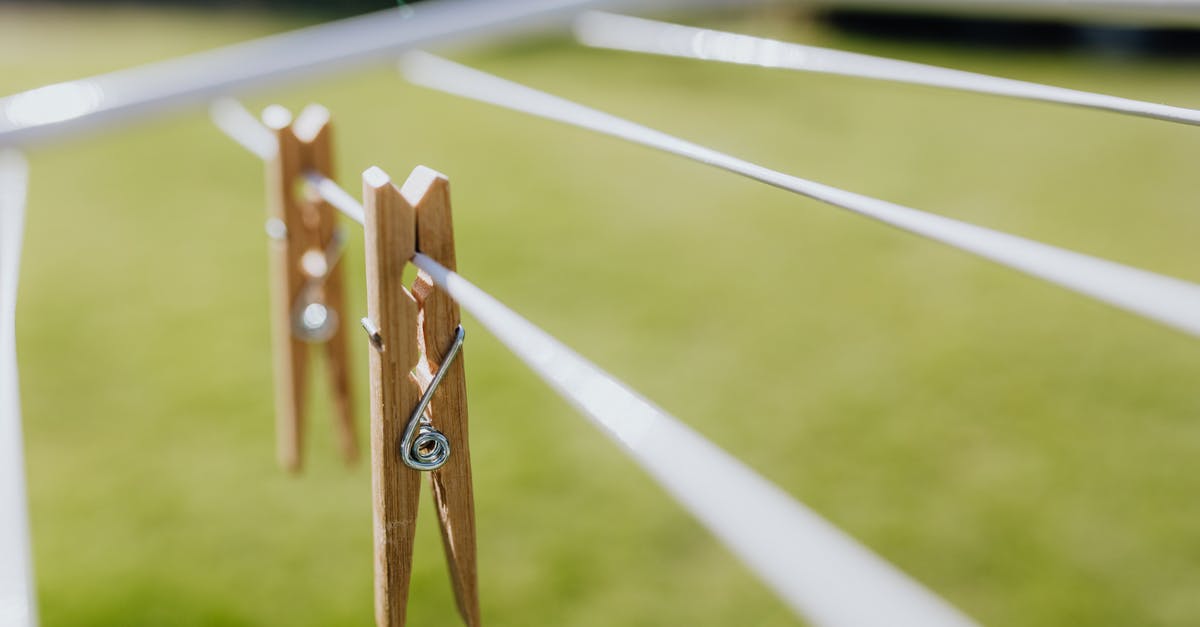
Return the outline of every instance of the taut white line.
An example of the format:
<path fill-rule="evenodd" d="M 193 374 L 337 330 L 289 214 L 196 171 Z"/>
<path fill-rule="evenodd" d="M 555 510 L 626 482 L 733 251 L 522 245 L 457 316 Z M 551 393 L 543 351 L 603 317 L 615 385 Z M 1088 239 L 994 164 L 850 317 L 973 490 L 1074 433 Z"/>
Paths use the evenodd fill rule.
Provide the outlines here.
<path fill-rule="evenodd" d="M 420 85 L 584 128 L 704 163 L 831 204 L 972 253 L 1169 326 L 1200 337 L 1200 285 L 1056 247 L 788 175 L 620 118 L 423 52 L 411 52 L 401 60 L 401 69 L 408 80 Z"/>
<path fill-rule="evenodd" d="M 470 37 L 508 34 L 574 16 L 580 10 L 615 0 L 443 0 L 405 6 L 306 28 L 186 56 L 68 82 L 54 84 L 0 98 L 0 146 L 19 147 L 107 127 L 116 122 L 137 119 L 185 104 L 208 102 L 224 96 L 327 73 L 371 61 L 386 61 L 406 49 Z"/>
<path fill-rule="evenodd" d="M 732 456 L 483 291 L 419 252 L 413 261 L 527 365 L 631 457 L 676 500 L 714 534 L 793 610 L 820 627 L 966 627 L 976 623 Z"/>
<path fill-rule="evenodd" d="M 0 624 L 16 627 L 32 627 L 38 623 L 30 541 L 16 351 L 15 314 L 23 231 L 28 172 L 27 164 L 19 153 L 0 150 Z"/>
<path fill-rule="evenodd" d="M 1200 126 L 1200 111 L 1192 109 L 1088 92 L 873 56 L 663 22 L 602 12 L 588 12 L 577 20 L 574 31 L 580 43 L 596 47 L 739 64 L 858 77 L 923 85 L 1083 107 Z"/>
<path fill-rule="evenodd" d="M 210 117 L 218 128 L 237 143 L 264 161 L 272 159 L 278 151 L 278 143 L 274 133 L 239 102 L 232 99 L 221 99 L 210 105 Z"/>

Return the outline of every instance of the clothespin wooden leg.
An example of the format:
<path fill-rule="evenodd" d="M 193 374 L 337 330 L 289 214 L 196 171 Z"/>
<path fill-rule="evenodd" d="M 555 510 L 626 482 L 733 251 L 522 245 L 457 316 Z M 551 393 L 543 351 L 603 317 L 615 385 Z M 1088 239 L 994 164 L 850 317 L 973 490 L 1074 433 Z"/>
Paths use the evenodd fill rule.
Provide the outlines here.
<path fill-rule="evenodd" d="M 410 375 L 419 358 L 417 332 L 417 303 L 403 285 L 403 270 L 415 251 L 415 218 L 413 209 L 381 170 L 372 167 L 363 174 L 363 190 L 368 316 L 379 331 L 370 348 L 371 439 L 371 459 L 375 556 L 375 597 L 376 623 L 381 627 L 396 627 L 404 625 L 420 485 L 420 472 L 407 467 L 401 459 L 400 443 L 410 415 L 422 393 Z"/>
<path fill-rule="evenodd" d="M 431 473 L 431 482 L 454 592 L 460 613 L 469 627 L 481 625 L 477 578 L 475 517 L 468 433 L 468 421 L 464 356 L 461 352 L 448 366 L 448 370 L 434 394 L 430 407 L 432 425 L 449 440 L 451 453 L 445 465 Z M 405 183 L 401 191 L 407 201 L 415 207 L 417 226 L 417 249 L 449 269 L 456 270 L 456 261 L 448 179 L 430 168 L 418 167 Z M 435 374 L 451 345 L 461 321 L 458 304 L 422 272 L 418 277 L 413 289 L 419 303 L 422 349 L 431 372 Z"/>
<path fill-rule="evenodd" d="M 330 116 L 325 108 L 314 105 L 307 107 L 293 123 L 290 113 L 281 107 L 270 107 L 264 114 L 264 121 L 275 133 L 279 149 L 269 168 L 268 234 L 271 238 L 271 291 L 277 437 L 277 455 L 283 468 L 295 472 L 302 466 L 304 417 L 306 400 L 308 341 L 325 344 L 340 448 L 349 463 L 358 456 L 351 411 L 346 324 L 350 321 L 339 318 L 345 304 L 341 265 L 337 262 L 341 248 L 334 209 L 317 196 L 297 194 L 305 175 L 310 172 L 332 177 L 332 153 Z M 309 305 L 313 305 L 315 313 L 309 316 Z"/>
<path fill-rule="evenodd" d="M 334 405 L 335 420 L 334 424 L 340 450 L 347 463 L 353 463 L 358 457 L 358 446 L 353 420 L 347 340 L 348 329 L 352 323 L 349 319 L 340 319 L 336 324 L 332 334 L 324 343 L 328 373 L 331 383 L 331 398 Z M 308 169 L 333 179 L 332 129 L 329 111 L 320 105 L 309 105 L 299 115 L 293 128 L 304 150 L 304 162 Z M 316 213 L 306 218 L 315 218 L 315 240 L 313 247 L 322 251 L 329 251 L 334 238 L 342 236 L 337 232 L 337 211 L 317 195 L 306 198 L 308 207 Z M 345 313 L 344 271 L 339 259 L 330 260 L 322 285 L 324 303 L 332 312 Z"/>
<path fill-rule="evenodd" d="M 292 313 L 295 296 L 302 289 L 303 279 L 297 270 L 305 245 L 305 233 L 297 226 L 303 223 L 299 207 L 293 198 L 293 185 L 301 174 L 302 148 L 291 128 L 291 114 L 281 107 L 273 107 L 264 112 L 264 122 L 275 132 L 278 142 L 278 150 L 268 169 L 268 221 L 271 307 L 277 446 L 277 458 L 282 467 L 290 471 L 297 471 L 301 466 L 302 426 L 306 372 L 307 346 L 292 333 Z"/>

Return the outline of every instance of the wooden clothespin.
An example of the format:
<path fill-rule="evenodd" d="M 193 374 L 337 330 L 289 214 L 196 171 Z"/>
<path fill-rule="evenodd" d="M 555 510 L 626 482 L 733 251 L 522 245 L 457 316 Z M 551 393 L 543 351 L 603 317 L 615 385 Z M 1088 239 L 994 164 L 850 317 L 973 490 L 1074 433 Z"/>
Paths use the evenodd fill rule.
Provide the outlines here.
<path fill-rule="evenodd" d="M 298 471 L 302 464 L 303 428 L 307 391 L 308 345 L 317 344 L 324 346 L 336 418 L 336 431 L 341 452 L 348 464 L 359 456 L 352 416 L 347 352 L 344 285 L 339 261 L 345 237 L 337 225 L 334 209 L 315 195 L 305 191 L 304 178 L 309 171 L 333 177 L 330 114 L 324 107 L 309 105 L 293 123 L 290 112 L 279 106 L 268 107 L 262 119 L 276 135 L 279 150 L 268 166 L 268 221 L 275 390 L 278 461 L 288 471 Z"/>
<path fill-rule="evenodd" d="M 429 469 L 434 499 L 458 608 L 467 626 L 481 625 L 477 583 L 475 523 L 467 424 L 467 407 L 459 307 L 427 277 L 419 275 L 411 293 L 403 284 L 403 271 L 415 252 L 422 252 L 452 270 L 456 266 L 447 177 L 419 166 L 399 190 L 379 168 L 371 168 L 363 174 L 368 305 L 368 318 L 363 321 L 370 337 L 371 455 L 374 518 L 376 623 L 381 627 L 404 626 L 421 474 Z M 413 371 L 427 371 L 432 379 L 423 389 Z"/>

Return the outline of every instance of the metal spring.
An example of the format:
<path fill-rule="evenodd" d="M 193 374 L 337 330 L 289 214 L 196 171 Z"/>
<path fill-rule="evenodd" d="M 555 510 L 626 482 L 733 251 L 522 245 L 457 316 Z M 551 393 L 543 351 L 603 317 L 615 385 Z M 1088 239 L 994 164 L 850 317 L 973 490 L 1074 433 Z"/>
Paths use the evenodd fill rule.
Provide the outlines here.
<path fill-rule="evenodd" d="M 457 328 L 451 345 L 419 402 L 410 417 L 401 442 L 401 460 L 409 467 L 419 471 L 430 471 L 435 470 L 445 464 L 451 453 L 450 443 L 444 435 L 433 427 L 425 412 L 435 392 L 453 361 L 459 353 L 465 338 L 465 331 L 460 324 Z"/>
<path fill-rule="evenodd" d="M 326 342 L 336 333 L 340 320 L 336 311 L 323 302 L 323 288 L 325 283 L 344 252 L 346 236 L 342 228 L 338 227 L 334 231 L 325 250 L 308 250 L 300 260 L 308 277 L 301 289 L 292 307 L 292 329 L 295 336 L 305 342 L 314 343 Z M 271 226 L 267 228 L 270 235 Z"/>

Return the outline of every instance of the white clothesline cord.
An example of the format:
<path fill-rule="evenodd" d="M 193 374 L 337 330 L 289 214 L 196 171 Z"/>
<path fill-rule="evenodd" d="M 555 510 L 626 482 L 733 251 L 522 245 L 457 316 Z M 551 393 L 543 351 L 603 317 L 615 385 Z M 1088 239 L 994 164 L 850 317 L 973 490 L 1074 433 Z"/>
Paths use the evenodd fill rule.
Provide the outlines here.
<path fill-rule="evenodd" d="M 400 7 L 271 36 L 182 57 L 77 80 L 44 86 L 0 99 L 0 146 L 21 147 L 110 126 L 115 122 L 142 119 L 151 114 L 190 103 L 203 103 L 237 92 L 246 92 L 282 82 L 317 76 L 372 61 L 387 61 L 405 49 L 472 37 L 505 35 L 571 18 L 581 10 L 603 4 L 619 4 L 618 0 L 441 0 Z"/>
<path fill-rule="evenodd" d="M 33 627 L 37 622 L 36 604 L 30 543 L 16 352 L 15 315 L 23 232 L 28 170 L 25 160 L 18 152 L 0 150 L 0 625 L 19 627 Z"/>
<path fill-rule="evenodd" d="M 976 625 L 973 621 L 714 444 L 455 273 L 419 252 L 412 260 L 530 368 L 620 446 L 672 496 L 752 569 L 785 603 L 815 625 L 830 627 L 931 627 Z"/>
<path fill-rule="evenodd" d="M 360 224 L 365 224 L 365 213 L 362 205 L 334 181 L 316 172 L 309 171 L 305 174 L 306 180 L 316 190 L 320 197 L 351 219 Z"/>
<path fill-rule="evenodd" d="M 588 129 L 704 163 L 834 205 L 975 254 L 1185 332 L 1200 337 L 1200 285 L 1056 247 L 795 177 L 692 143 L 609 114 L 425 53 L 412 51 L 401 60 L 401 71 L 412 83 Z"/>
<path fill-rule="evenodd" d="M 278 144 L 274 134 L 238 101 L 231 99 L 223 99 L 213 103 L 210 109 L 210 117 L 218 128 L 237 143 L 264 161 L 273 159 L 278 151 Z M 364 224 L 365 220 L 364 210 L 360 203 L 334 181 L 315 171 L 304 172 L 305 180 L 322 198 L 357 223 Z"/>
<path fill-rule="evenodd" d="M 873 56 L 663 22 L 602 12 L 587 12 L 576 21 L 575 32 L 578 40 L 588 46 L 747 65 L 850 76 L 923 85 L 1071 105 L 1200 126 L 1200 111 L 1192 109 L 1094 93 Z"/>
<path fill-rule="evenodd" d="M 479 289 L 420 253 L 412 260 L 559 393 L 617 442 L 669 492 L 737 555 L 794 610 L 818 625 L 830 627 L 953 627 L 974 625 L 974 622 L 717 447 Z M 362 225 L 364 210 L 360 203 L 333 181 L 315 174 L 309 181 L 324 199 Z M 225 125 L 222 130 L 252 134 L 242 125 Z M 247 149 L 252 142 L 234 138 Z"/>
<path fill-rule="evenodd" d="M 232 99 L 220 99 L 210 106 L 210 117 L 219 129 L 243 147 L 264 161 L 274 158 L 278 151 L 278 143 L 273 133 L 239 102 Z"/>

